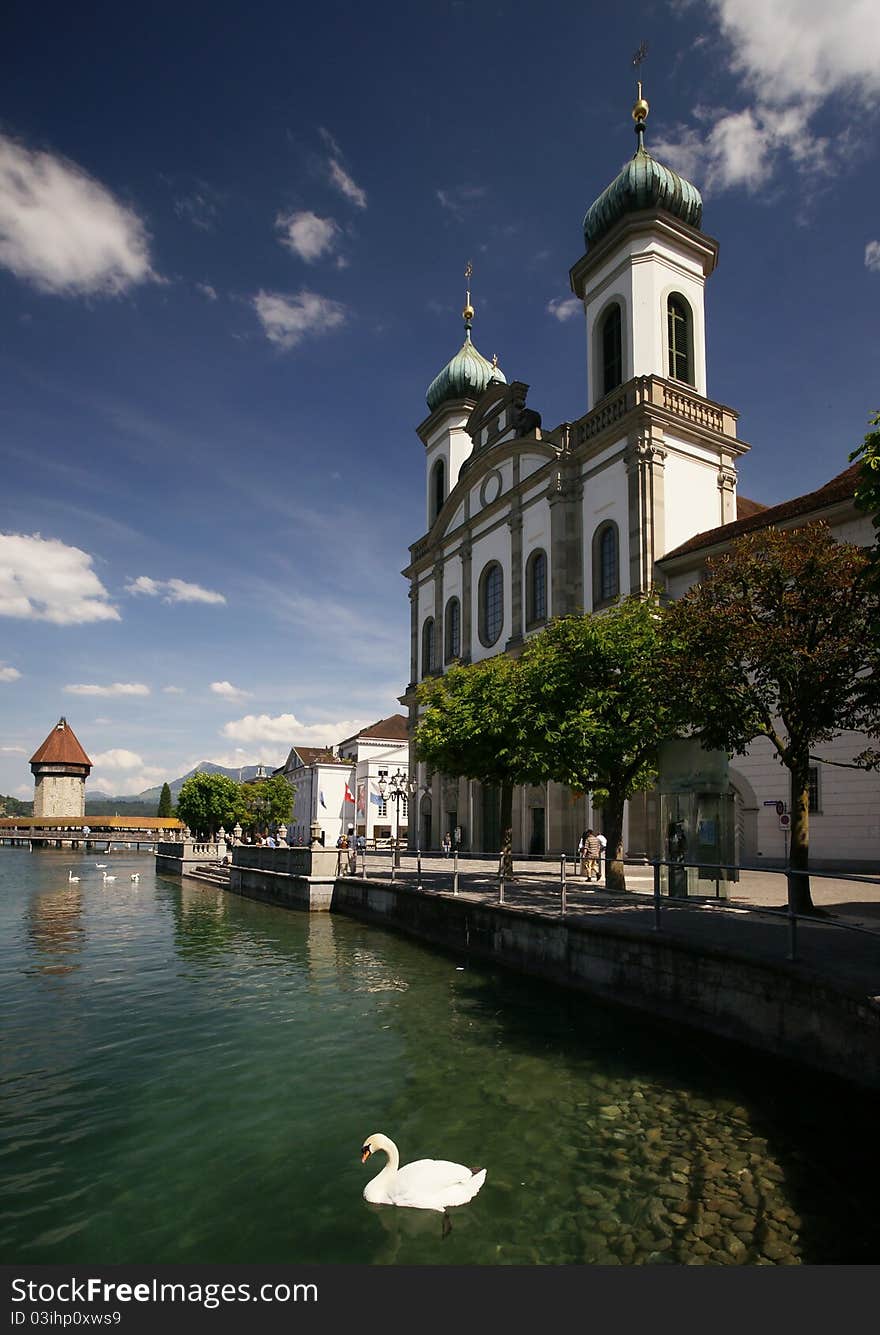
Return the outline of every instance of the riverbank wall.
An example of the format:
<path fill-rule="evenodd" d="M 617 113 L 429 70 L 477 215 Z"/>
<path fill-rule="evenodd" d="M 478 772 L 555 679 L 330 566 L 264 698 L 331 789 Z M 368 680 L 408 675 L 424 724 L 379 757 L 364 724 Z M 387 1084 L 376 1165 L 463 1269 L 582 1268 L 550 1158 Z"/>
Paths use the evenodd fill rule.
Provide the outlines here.
<path fill-rule="evenodd" d="M 612 921 L 539 911 L 415 889 L 406 885 L 346 875 L 345 855 L 333 850 L 236 849 L 228 888 L 234 893 L 283 907 L 334 912 L 392 929 L 462 955 L 534 975 L 679 1024 L 693 1026 L 871 1088 L 880 1089 L 880 1004 L 865 989 L 790 961 L 755 958 L 740 950 L 653 931 L 622 913 Z"/>
<path fill-rule="evenodd" d="M 405 887 L 347 878 L 336 881 L 331 910 L 398 930 L 430 943 L 587 992 L 607 1000 L 705 1030 L 873 1088 L 880 1088 L 880 1007 L 875 1000 L 794 964 L 753 960 L 728 949 L 710 948 L 624 924 L 596 926 L 588 921 L 422 893 Z"/>

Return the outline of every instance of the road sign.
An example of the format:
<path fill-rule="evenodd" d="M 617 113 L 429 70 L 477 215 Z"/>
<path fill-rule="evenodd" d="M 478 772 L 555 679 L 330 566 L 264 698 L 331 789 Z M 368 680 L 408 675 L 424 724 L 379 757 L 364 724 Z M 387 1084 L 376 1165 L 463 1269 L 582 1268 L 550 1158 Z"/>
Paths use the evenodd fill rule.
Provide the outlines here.
<path fill-rule="evenodd" d="M 783 812 L 778 815 L 779 826 L 782 830 L 786 831 L 790 828 L 791 820 L 790 814 Z"/>
<path fill-rule="evenodd" d="M 785 814 L 786 808 L 784 801 L 776 801 L 776 810 L 777 814 L 781 817 Z"/>

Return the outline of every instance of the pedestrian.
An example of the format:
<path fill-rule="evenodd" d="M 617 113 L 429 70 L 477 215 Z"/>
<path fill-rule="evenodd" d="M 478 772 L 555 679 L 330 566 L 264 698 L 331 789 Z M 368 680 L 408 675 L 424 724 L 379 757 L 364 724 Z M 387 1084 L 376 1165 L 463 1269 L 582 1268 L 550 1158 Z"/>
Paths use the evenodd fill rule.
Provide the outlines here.
<path fill-rule="evenodd" d="M 585 829 L 581 835 L 578 842 L 576 852 L 576 860 L 580 867 L 580 874 L 585 875 L 584 866 L 585 850 L 587 837 L 590 832 Z"/>
<path fill-rule="evenodd" d="M 449 857 L 451 852 L 451 838 L 448 832 L 443 836 L 442 843 L 442 848 L 444 856 Z"/>
<path fill-rule="evenodd" d="M 590 828 L 586 830 L 582 836 L 580 849 L 581 863 L 581 874 L 589 880 L 598 879 L 597 868 L 598 868 L 601 846 L 598 838 Z"/>
<path fill-rule="evenodd" d="M 599 842 L 600 846 L 598 862 L 598 870 L 597 881 L 602 878 L 606 856 L 607 840 L 606 836 L 599 831 L 596 836 Z"/>

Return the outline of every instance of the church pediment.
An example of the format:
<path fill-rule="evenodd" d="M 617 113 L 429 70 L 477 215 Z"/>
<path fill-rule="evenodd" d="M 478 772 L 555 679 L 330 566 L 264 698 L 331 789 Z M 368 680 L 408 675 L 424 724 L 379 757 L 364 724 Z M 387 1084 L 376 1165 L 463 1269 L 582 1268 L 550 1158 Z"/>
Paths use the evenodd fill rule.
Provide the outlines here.
<path fill-rule="evenodd" d="M 515 381 L 509 385 L 491 384 L 477 402 L 464 427 L 473 442 L 473 450 L 462 466 L 462 473 L 472 466 L 478 455 L 500 443 L 524 438 L 541 439 L 541 415 L 526 406 L 529 386 L 523 382 Z"/>

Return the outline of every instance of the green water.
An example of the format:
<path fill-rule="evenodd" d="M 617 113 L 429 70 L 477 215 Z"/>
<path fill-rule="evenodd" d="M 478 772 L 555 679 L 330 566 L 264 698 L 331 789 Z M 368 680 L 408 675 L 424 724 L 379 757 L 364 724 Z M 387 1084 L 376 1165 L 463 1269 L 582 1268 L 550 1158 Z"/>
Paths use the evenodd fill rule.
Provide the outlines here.
<path fill-rule="evenodd" d="M 334 916 L 287 912 L 154 875 L 151 856 L 0 850 L 0 1256 L 19 1262 L 695 1263 L 868 1263 L 880 1259 L 874 1138 L 880 1101 L 710 1039 L 411 943 L 403 937 Z M 360 1193 L 379 1163 L 360 1164 L 359 1146 L 375 1130 L 396 1140 L 403 1159 L 446 1157 L 489 1169 L 486 1184 L 473 1202 L 453 1212 L 453 1230 L 444 1238 L 439 1214 L 366 1205 Z M 117 880 L 105 887 L 95 861 L 109 862 Z"/>

